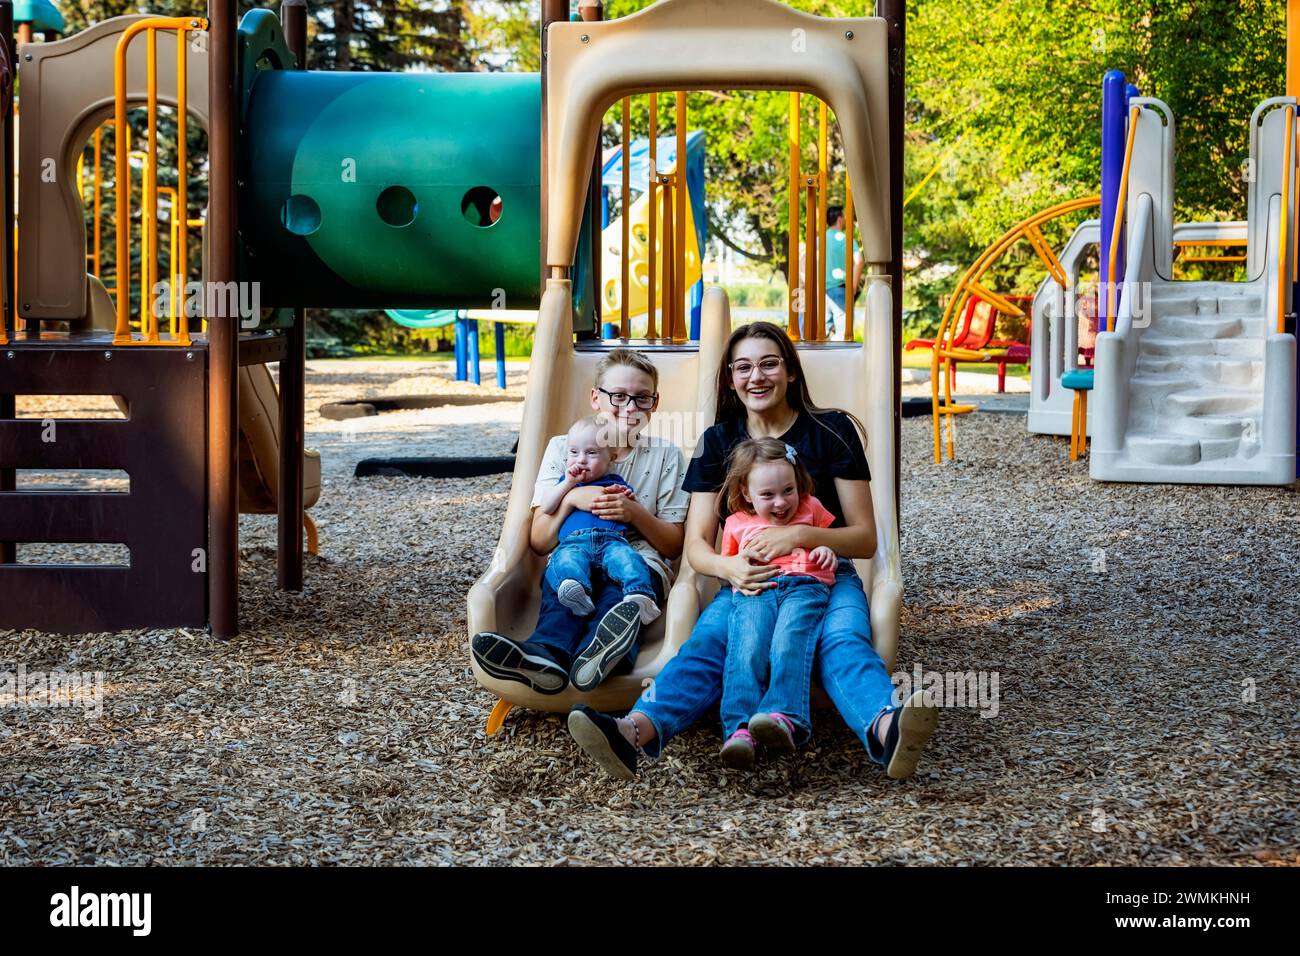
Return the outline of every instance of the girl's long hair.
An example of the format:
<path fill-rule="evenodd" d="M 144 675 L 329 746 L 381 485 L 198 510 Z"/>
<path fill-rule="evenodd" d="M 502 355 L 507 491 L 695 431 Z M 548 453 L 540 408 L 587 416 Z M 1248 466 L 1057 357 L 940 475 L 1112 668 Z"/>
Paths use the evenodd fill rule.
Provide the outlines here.
<path fill-rule="evenodd" d="M 730 364 L 735 346 L 744 339 L 758 338 L 770 341 L 775 345 L 793 379 L 786 390 L 786 401 L 795 412 L 808 411 L 819 425 L 834 433 L 821 419 L 826 412 L 841 412 L 849 418 L 858 430 L 865 449 L 867 434 L 864 424 L 853 414 L 844 409 L 819 407 L 813 401 L 797 350 L 784 329 L 772 322 L 756 321 L 736 328 L 728 339 L 717 375 L 716 422 L 744 420 L 748 412 L 733 386 Z"/>

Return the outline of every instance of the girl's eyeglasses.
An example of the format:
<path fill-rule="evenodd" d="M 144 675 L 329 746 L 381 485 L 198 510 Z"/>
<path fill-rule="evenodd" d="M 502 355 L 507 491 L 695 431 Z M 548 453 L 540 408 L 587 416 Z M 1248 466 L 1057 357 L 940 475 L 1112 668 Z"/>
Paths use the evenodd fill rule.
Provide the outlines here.
<path fill-rule="evenodd" d="M 766 357 L 756 364 L 747 360 L 741 360 L 729 363 L 728 367 L 734 376 L 740 378 L 749 378 L 756 367 L 765 375 L 775 374 L 781 367 L 784 360 L 779 357 Z"/>
<path fill-rule="evenodd" d="M 632 402 L 638 410 L 647 410 L 653 408 L 658 397 L 657 393 L 646 395 L 632 395 L 622 392 L 611 392 L 597 386 L 597 390 L 607 396 L 611 404 L 616 407 L 623 407 Z"/>

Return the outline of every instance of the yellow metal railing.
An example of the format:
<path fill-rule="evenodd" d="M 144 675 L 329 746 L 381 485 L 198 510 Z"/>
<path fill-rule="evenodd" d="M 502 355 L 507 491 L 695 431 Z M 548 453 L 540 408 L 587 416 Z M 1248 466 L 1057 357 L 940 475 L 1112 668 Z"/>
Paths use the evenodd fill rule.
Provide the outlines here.
<path fill-rule="evenodd" d="M 117 280 L 115 344 L 168 344 L 186 346 L 191 343 L 187 323 L 173 321 L 171 338 L 161 339 L 155 309 L 157 218 L 157 154 L 158 145 L 157 32 L 174 31 L 176 36 L 177 66 L 177 185 L 172 222 L 187 222 L 187 38 L 190 31 L 205 31 L 209 25 L 205 19 L 192 17 L 155 17 L 135 22 L 125 29 L 115 50 L 115 89 L 116 235 Z M 127 55 L 131 41 L 140 33 L 147 34 L 146 89 L 148 120 L 148 147 L 143 179 L 140 339 L 133 336 L 129 315 L 131 279 L 129 256 L 130 188 L 130 152 L 127 140 Z M 175 287 L 179 275 L 182 288 L 187 271 L 187 232 L 183 228 L 179 233 L 176 258 L 168 286 Z"/>
<path fill-rule="evenodd" d="M 787 311 L 788 333 L 793 340 L 801 338 L 800 321 L 802 317 L 802 339 L 819 340 L 825 339 L 827 242 L 827 212 L 830 180 L 829 157 L 829 116 L 827 104 L 819 101 L 817 115 L 816 172 L 803 171 L 801 144 L 801 94 L 793 91 L 790 95 L 788 143 L 789 147 L 788 282 L 789 291 Z M 846 172 L 844 212 L 845 220 L 845 339 L 851 341 L 854 335 L 853 312 L 856 295 L 853 248 L 854 212 L 851 185 Z M 801 241 L 801 214 L 807 220 Z M 801 281 L 798 266 L 802 254 L 803 274 Z"/>
<path fill-rule="evenodd" d="M 685 302 L 688 248 L 685 217 L 690 214 L 685 167 L 687 128 L 687 101 L 685 92 L 675 92 L 677 160 L 671 173 L 658 169 L 658 93 L 648 93 L 648 126 L 647 267 L 646 338 L 685 341 L 688 336 Z M 621 231 L 619 334 L 624 338 L 631 338 L 631 293 L 634 277 L 631 260 L 633 230 L 631 186 L 631 97 L 620 100 L 622 177 L 620 183 Z"/>
<path fill-rule="evenodd" d="M 1246 262 L 1249 257 L 1245 254 L 1196 255 L 1186 254 L 1183 250 L 1216 248 L 1231 249 L 1243 249 L 1247 247 L 1247 239 L 1176 239 L 1173 244 L 1178 263 L 1211 263 L 1215 262 L 1234 263 Z"/>
<path fill-rule="evenodd" d="M 1140 107 L 1130 107 L 1129 126 L 1126 142 L 1125 154 L 1110 242 L 1106 276 L 1107 299 L 1106 320 L 1106 329 L 1113 331 L 1115 327 L 1116 306 L 1115 299 L 1115 271 L 1126 202 L 1128 181 Z"/>
<path fill-rule="evenodd" d="M 1027 240 L 1052 278 L 1067 289 L 1070 281 L 1059 260 L 1042 235 L 1041 228 L 1046 222 L 1101 204 L 1099 195 L 1072 200 L 1049 207 L 1018 223 L 986 248 L 961 277 L 948 303 L 935 336 L 931 362 L 932 418 L 934 461 L 938 464 L 942 462 L 941 420 L 947 415 L 947 452 L 950 460 L 956 456 L 952 416 L 974 411 L 977 406 L 956 404 L 953 400 L 950 367 L 955 360 L 981 361 L 988 357 L 985 353 L 951 346 L 955 317 L 963 314 L 971 296 L 988 303 L 1000 313 L 1023 317 L 1024 310 L 980 284 L 982 278 L 999 258 L 1022 237 Z M 939 390 L 941 378 L 945 390 L 941 401 Z"/>
<path fill-rule="evenodd" d="M 683 342 L 689 335 L 686 305 L 689 249 L 688 218 L 691 213 L 685 157 L 688 126 L 687 94 L 674 92 L 676 150 L 678 158 L 671 171 L 660 170 L 658 163 L 659 121 L 659 93 L 648 94 L 648 154 L 649 168 L 646 230 L 635 238 L 647 240 L 646 338 Z M 829 112 L 826 103 L 818 102 L 816 125 L 816 170 L 804 170 L 800 148 L 801 94 L 790 93 L 789 194 L 788 332 L 793 340 L 801 337 L 810 340 L 825 339 L 827 218 L 830 179 Z M 621 260 L 617 269 L 622 303 L 616 314 L 621 337 L 632 336 L 632 283 L 640 281 L 631 264 L 633 232 L 630 167 L 632 134 L 631 97 L 620 99 L 613 122 L 619 124 L 622 177 L 618 185 L 622 207 Z M 851 185 L 845 174 L 845 231 L 846 339 L 853 340 L 854 281 L 854 209 Z"/>

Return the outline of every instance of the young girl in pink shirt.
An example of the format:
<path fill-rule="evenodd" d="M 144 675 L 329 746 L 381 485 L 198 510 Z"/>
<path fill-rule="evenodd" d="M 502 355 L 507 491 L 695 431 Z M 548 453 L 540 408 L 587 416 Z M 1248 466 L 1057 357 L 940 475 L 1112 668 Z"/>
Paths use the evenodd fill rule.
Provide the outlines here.
<path fill-rule="evenodd" d="M 805 524 L 826 528 L 835 518 L 812 493 L 813 480 L 797 458 L 794 448 L 775 438 L 761 438 L 741 441 L 731 453 L 727 476 L 718 500 L 730 513 L 723 526 L 722 555 L 745 555 L 756 563 L 780 566 L 781 574 L 754 590 L 733 589 L 721 703 L 725 742 L 720 753 L 724 764 L 735 769 L 752 768 L 757 742 L 774 755 L 791 753 L 810 736 L 810 685 L 816 635 L 825 612 L 838 561 L 836 554 L 824 545 L 807 552 L 802 549 L 766 560 L 749 553 L 750 540 L 765 527 Z"/>

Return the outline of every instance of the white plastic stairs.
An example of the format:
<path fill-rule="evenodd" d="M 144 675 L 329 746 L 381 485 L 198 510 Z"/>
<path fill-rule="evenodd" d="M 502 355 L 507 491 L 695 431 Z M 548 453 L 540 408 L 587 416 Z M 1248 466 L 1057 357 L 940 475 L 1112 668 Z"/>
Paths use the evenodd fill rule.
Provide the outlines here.
<path fill-rule="evenodd" d="M 1196 297 L 1188 297 L 1183 290 L 1169 290 L 1163 300 L 1153 299 L 1153 321 L 1139 342 L 1136 374 L 1129 381 L 1130 402 L 1123 461 L 1138 466 L 1189 466 L 1204 462 L 1231 460 L 1236 470 L 1250 469 L 1250 460 L 1260 453 L 1262 428 L 1264 332 L 1263 299 L 1227 285 L 1196 283 Z"/>

